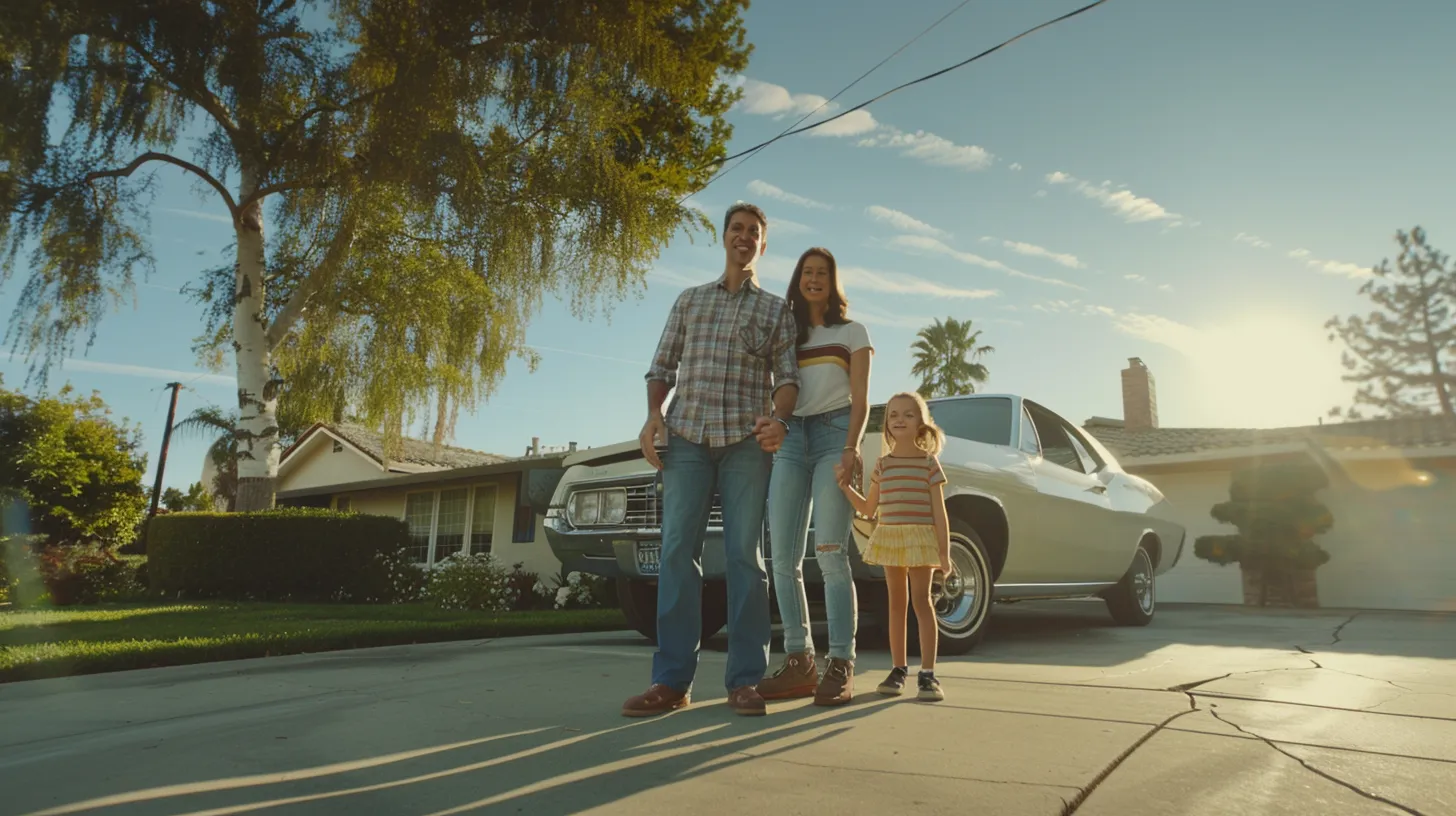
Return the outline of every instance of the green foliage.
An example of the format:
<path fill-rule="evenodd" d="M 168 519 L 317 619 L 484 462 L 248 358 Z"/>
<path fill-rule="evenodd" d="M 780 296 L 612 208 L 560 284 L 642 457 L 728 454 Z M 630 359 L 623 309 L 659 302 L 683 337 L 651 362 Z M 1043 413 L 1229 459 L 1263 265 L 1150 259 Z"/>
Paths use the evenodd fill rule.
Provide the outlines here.
<path fill-rule="evenodd" d="M 310 508 L 281 508 L 276 510 L 246 513 L 184 513 L 157 516 L 149 522 L 148 540 L 150 587 L 165 597 L 216 598 L 235 600 L 346 601 L 369 603 L 387 603 L 416 599 L 422 580 L 417 567 L 407 562 L 408 526 L 400 519 Z"/>
<path fill-rule="evenodd" d="M 440 609 L 453 610 L 508 611 L 516 609 L 522 600 L 523 594 L 518 582 L 513 582 L 511 574 L 502 563 L 489 554 L 483 553 L 465 555 L 456 553 L 431 569 L 424 598 Z"/>
<path fill-rule="evenodd" d="M 345 401 L 394 445 L 402 429 L 435 395 L 466 411 L 493 391 L 513 355 L 534 359 L 524 344 L 526 326 L 547 293 L 559 295 L 580 315 L 621 298 L 642 283 L 647 266 L 680 228 L 712 223 L 679 203 L 711 179 L 731 131 L 723 118 L 740 93 L 724 79 L 747 66 L 742 0 L 517 3 L 345 0 L 234 4 L 187 0 L 10 0 L 0 18 L 0 48 L 12 69 L 0 73 L 0 284 L 25 269 L 9 333 L 45 375 L 153 267 L 147 219 L 156 171 L 185 172 L 226 206 L 235 227 L 234 255 L 187 287 L 203 309 L 205 325 L 196 350 L 212 365 L 233 350 L 239 375 L 237 443 L 246 469 L 269 468 L 278 441 L 274 399 L 281 382 L 307 420 L 326 420 Z"/>
<path fill-rule="evenodd" d="M 0 529 L 0 534 L 34 534 L 57 546 L 90 542 L 112 545 L 128 543 L 144 515 L 147 499 L 142 483 L 146 466 L 138 429 L 111 421 L 109 411 L 98 395 L 75 397 L 68 385 L 55 396 L 36 399 L 5 389 L 0 379 L 0 503 L 14 502 L 29 512 L 6 514 L 6 525 L 18 522 L 27 529 Z"/>
<path fill-rule="evenodd" d="M 191 484 L 186 494 L 174 487 L 170 487 L 164 490 L 160 498 L 160 502 L 168 512 L 205 512 L 213 509 L 213 498 L 201 481 Z"/>
<path fill-rule="evenodd" d="M 1361 407 L 1372 409 L 1380 416 L 1395 417 L 1431 414 L 1433 410 L 1449 417 L 1456 416 L 1456 342 L 1456 268 L 1448 256 L 1428 244 L 1425 231 L 1417 226 L 1409 234 L 1397 231 L 1395 238 L 1401 250 L 1393 270 L 1387 259 L 1372 270 L 1373 276 L 1360 286 L 1359 293 L 1369 298 L 1377 307 L 1366 316 L 1332 317 L 1326 324 L 1330 341 L 1342 340 L 1347 348 L 1341 358 L 1348 373 L 1342 379 L 1360 385 L 1354 399 L 1355 405 L 1344 412 L 1348 419 L 1362 419 Z M 1342 411 L 1336 406 L 1329 414 L 1338 417 Z"/>
<path fill-rule="evenodd" d="M 111 549 L 89 546 L 47 547 L 39 555 L 40 574 L 50 605 L 66 606 L 135 601 L 147 596 L 146 579 L 146 558 L 134 556 L 120 556 Z"/>
<path fill-rule="evenodd" d="M 959 321 L 949 316 L 944 322 L 938 319 L 917 333 L 917 340 L 911 347 L 914 352 L 913 375 L 921 378 L 921 384 L 917 390 L 925 399 L 974 393 L 977 384 L 983 383 L 990 373 L 984 364 L 973 362 L 994 351 L 994 346 L 977 345 L 982 331 L 972 329 L 972 320 Z"/>
<path fill-rule="evenodd" d="M 1220 565 L 1235 563 L 1276 572 L 1315 568 L 1327 562 L 1331 556 L 1312 539 L 1332 528 L 1334 519 L 1328 508 L 1315 498 L 1314 493 L 1328 485 L 1327 475 L 1315 464 L 1306 460 L 1298 462 L 1266 464 L 1240 469 L 1232 475 L 1229 501 L 1215 505 L 1211 511 L 1212 518 L 1238 528 L 1238 534 L 1203 536 L 1195 540 L 1194 553 L 1198 557 Z"/>

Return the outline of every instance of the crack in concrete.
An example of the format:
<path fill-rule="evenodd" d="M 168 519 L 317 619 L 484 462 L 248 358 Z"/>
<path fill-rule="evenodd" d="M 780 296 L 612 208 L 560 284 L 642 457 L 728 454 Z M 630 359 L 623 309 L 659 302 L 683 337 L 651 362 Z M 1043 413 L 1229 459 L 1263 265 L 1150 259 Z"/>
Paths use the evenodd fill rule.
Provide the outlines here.
<path fill-rule="evenodd" d="M 1342 631 L 1352 622 L 1364 612 L 1358 611 L 1352 614 L 1343 622 L 1336 627 L 1332 636 L 1331 646 L 1340 643 Z"/>
<path fill-rule="evenodd" d="M 1317 768 L 1302 758 L 1284 749 L 1273 740 L 1253 732 L 1222 716 L 1218 713 L 1215 706 L 1211 706 L 1209 712 L 1213 717 L 1247 735 L 1259 740 L 1277 752 L 1297 762 L 1308 771 L 1348 789 L 1368 799 L 1389 805 L 1413 816 L 1425 816 L 1421 812 L 1388 798 L 1364 790 L 1358 786 Z"/>
<path fill-rule="evenodd" d="M 1178 712 L 1166 718 L 1151 729 L 1115 758 L 1085 786 L 1079 792 L 1071 801 L 1065 804 L 1061 816 L 1072 816 L 1093 792 L 1135 752 L 1143 745 L 1178 719 L 1198 710 L 1196 702 L 1191 694 L 1188 694 L 1190 705 L 1189 710 Z"/>
<path fill-rule="evenodd" d="M 1229 678 L 1234 672 L 1230 672 L 1219 676 L 1197 681 L 1172 686 L 1165 689 L 1166 691 L 1187 693 L 1193 689 L 1206 684 L 1220 680 Z M 1240 672 L 1241 674 L 1246 672 Z"/>

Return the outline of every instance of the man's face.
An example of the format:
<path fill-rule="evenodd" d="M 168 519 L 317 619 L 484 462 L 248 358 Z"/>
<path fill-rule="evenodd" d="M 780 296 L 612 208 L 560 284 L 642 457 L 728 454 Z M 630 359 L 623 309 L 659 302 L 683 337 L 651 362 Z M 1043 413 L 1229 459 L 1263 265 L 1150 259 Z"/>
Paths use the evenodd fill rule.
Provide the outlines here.
<path fill-rule="evenodd" d="M 739 210 L 732 215 L 725 233 L 725 251 L 729 262 L 739 266 L 749 266 L 761 255 L 766 247 L 765 227 L 753 213 Z"/>

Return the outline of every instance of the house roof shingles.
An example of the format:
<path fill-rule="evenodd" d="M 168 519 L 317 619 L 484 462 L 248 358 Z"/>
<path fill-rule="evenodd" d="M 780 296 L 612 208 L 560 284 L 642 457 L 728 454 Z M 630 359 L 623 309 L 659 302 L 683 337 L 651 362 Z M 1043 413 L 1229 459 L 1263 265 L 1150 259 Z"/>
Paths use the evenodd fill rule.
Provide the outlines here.
<path fill-rule="evenodd" d="M 1456 417 L 1429 416 L 1386 420 L 1366 420 L 1322 425 L 1264 429 L 1186 428 L 1127 429 L 1122 421 L 1093 417 L 1082 426 L 1119 458 L 1132 460 L 1229 450 L 1300 444 L 1311 438 L 1328 449 L 1351 450 L 1395 449 L 1407 450 L 1456 446 Z"/>
<path fill-rule="evenodd" d="M 443 445 L 438 448 L 431 442 L 406 437 L 401 439 L 399 452 L 387 461 L 392 462 L 438 468 L 460 468 L 504 463 L 512 458 L 469 449 Z M 384 451 L 383 435 L 359 425 L 345 423 L 323 426 L 333 433 L 343 438 L 382 464 L 386 461 Z"/>

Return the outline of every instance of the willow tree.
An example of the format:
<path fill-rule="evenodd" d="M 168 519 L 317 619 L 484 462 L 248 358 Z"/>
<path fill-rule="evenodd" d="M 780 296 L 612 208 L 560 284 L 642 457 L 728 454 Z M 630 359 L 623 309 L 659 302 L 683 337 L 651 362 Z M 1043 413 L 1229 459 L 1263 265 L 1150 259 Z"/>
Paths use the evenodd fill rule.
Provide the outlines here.
<path fill-rule="evenodd" d="M 217 365 L 232 351 L 238 378 L 239 509 L 271 505 L 278 463 L 277 400 L 281 384 L 323 419 L 346 398 L 352 412 L 391 431 L 439 398 L 468 409 L 498 383 L 508 359 L 523 353 L 523 329 L 546 293 L 560 295 L 582 315 L 624 296 L 641 283 L 646 265 L 679 228 L 710 223 L 678 203 L 707 181 L 730 133 L 723 117 L 737 95 L 721 78 L 746 66 L 742 0 L 540 0 L 503 3 L 480 0 L 9 0 L 0 21 L 0 110 L 0 284 L 27 267 L 7 340 L 24 349 L 43 385 L 47 368 L 74 349 L 153 266 L 146 225 L 160 173 L 185 173 L 225 206 L 235 229 L 235 260 L 188 287 L 205 315 L 198 351 Z"/>

